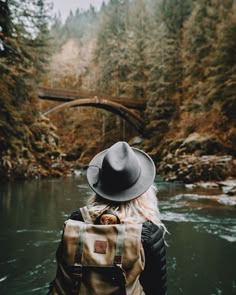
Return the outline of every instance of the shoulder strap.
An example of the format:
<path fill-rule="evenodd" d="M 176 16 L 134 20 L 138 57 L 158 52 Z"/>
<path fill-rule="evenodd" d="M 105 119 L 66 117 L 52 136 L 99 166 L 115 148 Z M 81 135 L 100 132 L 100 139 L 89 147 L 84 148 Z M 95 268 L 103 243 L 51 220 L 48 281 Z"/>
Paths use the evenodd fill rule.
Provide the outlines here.
<path fill-rule="evenodd" d="M 114 264 L 122 268 L 122 260 L 123 248 L 123 244 L 125 236 L 125 225 L 123 224 L 119 224 L 117 228 L 118 228 L 118 233 L 117 237 L 116 246 L 115 259 Z"/>
<path fill-rule="evenodd" d="M 87 206 L 83 206 L 85 207 L 80 208 L 80 211 L 82 216 L 85 223 L 93 224 L 92 218 L 91 217 Z"/>

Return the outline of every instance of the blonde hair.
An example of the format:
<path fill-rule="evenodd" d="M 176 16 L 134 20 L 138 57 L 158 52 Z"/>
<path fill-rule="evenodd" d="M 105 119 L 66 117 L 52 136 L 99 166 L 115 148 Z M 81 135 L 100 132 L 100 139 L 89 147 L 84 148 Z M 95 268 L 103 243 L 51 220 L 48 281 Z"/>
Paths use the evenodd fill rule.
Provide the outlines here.
<path fill-rule="evenodd" d="M 158 200 L 156 194 L 156 188 L 152 185 L 147 191 L 140 196 L 132 200 L 124 202 L 113 202 L 105 199 L 97 195 L 96 195 L 89 199 L 88 204 L 88 209 L 91 217 L 93 221 L 103 212 L 106 210 L 113 210 L 119 216 L 121 223 L 132 223 L 139 224 L 143 223 L 148 220 L 161 227 L 165 230 L 163 231 L 166 232 L 165 226 L 163 224 L 160 219 L 160 215 L 158 207 Z"/>

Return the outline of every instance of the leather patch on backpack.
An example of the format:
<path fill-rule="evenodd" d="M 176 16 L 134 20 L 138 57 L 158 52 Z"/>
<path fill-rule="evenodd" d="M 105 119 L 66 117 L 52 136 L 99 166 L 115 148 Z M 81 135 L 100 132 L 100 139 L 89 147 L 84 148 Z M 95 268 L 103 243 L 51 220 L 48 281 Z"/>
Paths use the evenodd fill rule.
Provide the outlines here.
<path fill-rule="evenodd" d="M 108 243 L 107 241 L 95 240 L 94 245 L 94 252 L 97 253 L 102 254 L 106 254 L 107 247 Z"/>

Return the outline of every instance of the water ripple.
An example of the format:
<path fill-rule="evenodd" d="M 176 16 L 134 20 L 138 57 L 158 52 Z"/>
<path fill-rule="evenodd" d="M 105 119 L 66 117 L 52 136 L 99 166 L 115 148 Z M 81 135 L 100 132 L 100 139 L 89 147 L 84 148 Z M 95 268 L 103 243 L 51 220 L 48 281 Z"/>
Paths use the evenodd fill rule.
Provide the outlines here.
<path fill-rule="evenodd" d="M 236 242 L 236 225 L 232 225 L 228 224 L 227 227 L 224 225 L 217 223 L 219 224 L 209 224 L 207 225 L 203 224 L 199 225 L 195 225 L 194 228 L 199 232 L 206 232 L 210 234 L 216 235 L 221 238 L 229 242 Z"/>
<path fill-rule="evenodd" d="M 1 283 L 7 279 L 8 277 L 9 276 L 5 276 L 1 278 L 0 279 L 0 283 Z"/>
<path fill-rule="evenodd" d="M 21 230 L 16 230 L 16 233 L 41 233 L 50 234 L 54 233 L 52 234 L 59 232 L 54 230 L 49 230 L 33 229 L 19 229 Z"/>
<path fill-rule="evenodd" d="M 191 206 L 191 203 L 194 202 L 200 202 L 204 207 L 204 203 L 209 204 L 221 205 L 228 206 L 236 206 L 236 197 L 223 194 L 217 195 L 208 195 L 190 194 L 180 194 L 170 197 L 170 201 L 172 202 L 181 201 L 186 201 L 185 205 L 186 204 L 190 204 L 188 205 Z"/>

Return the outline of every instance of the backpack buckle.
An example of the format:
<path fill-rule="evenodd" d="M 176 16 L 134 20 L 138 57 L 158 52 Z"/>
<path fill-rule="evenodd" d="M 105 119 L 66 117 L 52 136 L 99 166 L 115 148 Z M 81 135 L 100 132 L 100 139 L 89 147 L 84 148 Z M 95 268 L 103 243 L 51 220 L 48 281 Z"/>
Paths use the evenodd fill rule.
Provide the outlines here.
<path fill-rule="evenodd" d="M 73 278 L 82 278 L 82 275 L 83 269 L 82 265 L 76 265 L 72 266 L 70 271 Z"/>

